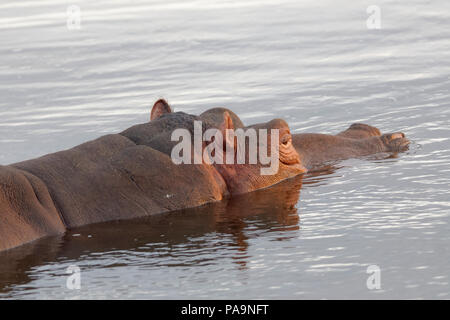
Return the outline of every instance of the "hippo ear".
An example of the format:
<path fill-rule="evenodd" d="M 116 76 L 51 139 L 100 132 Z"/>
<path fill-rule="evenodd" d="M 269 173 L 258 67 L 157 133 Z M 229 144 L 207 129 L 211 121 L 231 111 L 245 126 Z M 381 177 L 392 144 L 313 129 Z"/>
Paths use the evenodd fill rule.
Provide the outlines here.
<path fill-rule="evenodd" d="M 223 121 L 220 126 L 219 128 L 222 132 L 222 133 L 224 140 L 224 146 L 229 145 L 233 147 L 234 147 L 234 136 L 232 131 L 235 129 L 232 119 L 230 115 L 226 110 L 223 114 Z"/>
<path fill-rule="evenodd" d="M 163 99 L 160 99 L 154 103 L 151 113 L 150 119 L 151 121 L 156 119 L 160 117 L 162 115 L 168 113 L 172 113 L 172 110 L 168 103 Z"/>

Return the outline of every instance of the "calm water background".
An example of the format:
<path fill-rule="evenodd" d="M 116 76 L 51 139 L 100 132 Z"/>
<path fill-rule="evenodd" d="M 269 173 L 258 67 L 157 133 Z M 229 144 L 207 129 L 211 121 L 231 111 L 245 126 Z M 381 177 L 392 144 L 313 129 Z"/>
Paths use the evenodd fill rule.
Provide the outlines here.
<path fill-rule="evenodd" d="M 318 175 L 295 179 L 274 189 L 208 207 L 130 222 L 105 224 L 73 230 L 60 237 L 44 239 L 0 255 L 0 298 L 429 298 L 450 298 L 450 190 L 450 1 L 305 1 L 164 1 L 127 1 L 38 1 L 0 1 L 0 164 L 7 164 L 58 151 L 147 120 L 152 101 L 165 96 L 177 110 L 197 114 L 210 107 L 225 106 L 237 112 L 247 125 L 283 116 L 295 132 L 336 133 L 354 122 L 367 122 L 385 131 L 403 131 L 415 142 L 409 152 L 387 160 L 350 160 L 339 163 Z M 66 8 L 73 3 L 82 9 L 81 31 L 66 29 Z M 74 291 L 66 289 L 67 267 L 74 264 L 82 269 L 82 290 Z M 381 268 L 381 290 L 368 291 L 366 268 L 373 263 Z M 374 3 L 381 7 L 381 30 L 368 30 L 366 8 Z"/>

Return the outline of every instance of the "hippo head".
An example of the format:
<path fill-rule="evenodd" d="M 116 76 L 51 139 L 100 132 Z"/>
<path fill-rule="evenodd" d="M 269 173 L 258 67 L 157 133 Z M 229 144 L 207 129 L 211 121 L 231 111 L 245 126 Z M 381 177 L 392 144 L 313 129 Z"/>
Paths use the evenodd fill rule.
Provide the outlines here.
<path fill-rule="evenodd" d="M 292 143 L 292 138 L 288 124 L 283 119 L 275 119 L 268 122 L 248 126 L 244 126 L 239 117 L 230 110 L 223 108 L 210 109 L 199 116 L 189 115 L 182 112 L 174 113 L 168 103 L 161 99 L 155 103 L 151 112 L 151 123 L 152 133 L 148 132 L 147 137 L 153 136 L 152 142 L 144 143 L 169 155 L 174 159 L 174 155 L 183 154 L 185 162 L 201 165 L 212 165 L 223 178 L 231 194 L 245 193 L 270 186 L 284 180 L 306 172 L 300 161 L 299 156 Z M 175 130 L 180 130 L 190 135 L 188 141 L 181 141 L 179 134 L 174 137 Z M 200 147 L 200 151 L 190 147 L 181 151 L 181 142 Z M 195 139 L 201 138 L 200 142 Z"/>
<path fill-rule="evenodd" d="M 220 108 L 208 110 L 199 117 L 203 118 L 211 113 L 218 113 L 222 116 L 216 116 L 217 120 L 222 118 L 222 121 L 212 124 L 221 130 L 224 138 L 224 145 L 230 146 L 234 153 L 233 163 L 224 162 L 223 164 L 215 164 L 215 167 L 224 179 L 229 189 L 230 193 L 235 194 L 245 193 L 270 186 L 284 180 L 306 172 L 306 168 L 301 163 L 300 158 L 292 143 L 292 138 L 288 124 L 283 119 L 274 119 L 270 121 L 249 126 L 244 126 L 237 116 L 229 110 Z M 232 130 L 233 135 L 231 137 L 226 135 L 226 130 Z M 239 161 L 239 154 L 245 161 Z"/>

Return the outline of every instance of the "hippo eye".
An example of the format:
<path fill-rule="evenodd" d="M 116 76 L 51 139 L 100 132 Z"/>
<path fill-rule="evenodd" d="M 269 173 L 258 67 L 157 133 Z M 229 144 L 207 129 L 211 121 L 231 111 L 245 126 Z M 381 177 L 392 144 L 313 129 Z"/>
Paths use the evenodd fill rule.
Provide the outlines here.
<path fill-rule="evenodd" d="M 290 134 L 286 134 L 282 137 L 281 142 L 283 145 L 287 145 L 291 140 L 291 136 Z"/>

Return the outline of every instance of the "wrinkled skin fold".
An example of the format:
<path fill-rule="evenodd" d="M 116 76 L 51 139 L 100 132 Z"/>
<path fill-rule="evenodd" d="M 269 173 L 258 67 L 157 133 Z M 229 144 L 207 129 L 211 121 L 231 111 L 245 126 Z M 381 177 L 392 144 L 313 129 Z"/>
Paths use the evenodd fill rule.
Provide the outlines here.
<path fill-rule="evenodd" d="M 274 185 L 282 181 L 302 174 L 326 162 L 384 152 L 397 153 L 407 149 L 409 142 L 402 133 L 381 134 L 378 129 L 364 124 L 354 124 L 344 131 L 336 135 L 310 134 L 291 134 L 287 123 L 280 119 L 246 127 L 232 111 L 224 108 L 211 109 L 198 116 L 173 111 L 165 100 L 157 100 L 152 109 L 150 122 L 134 126 L 118 134 L 107 135 L 67 150 L 51 154 L 35 159 L 0 167 L 0 251 L 12 248 L 45 236 L 63 233 L 68 229 L 94 223 L 128 219 L 199 206 L 238 194 L 247 193 Z M 236 149 L 235 142 L 226 140 L 225 130 L 244 128 L 267 129 L 279 129 L 279 143 L 278 173 L 271 175 L 260 175 L 261 164 L 173 164 L 170 152 L 177 142 L 171 140 L 171 134 L 176 129 L 182 128 L 194 132 L 194 121 L 203 121 L 203 131 L 213 127 L 224 132 L 224 145 L 230 144 Z"/>

